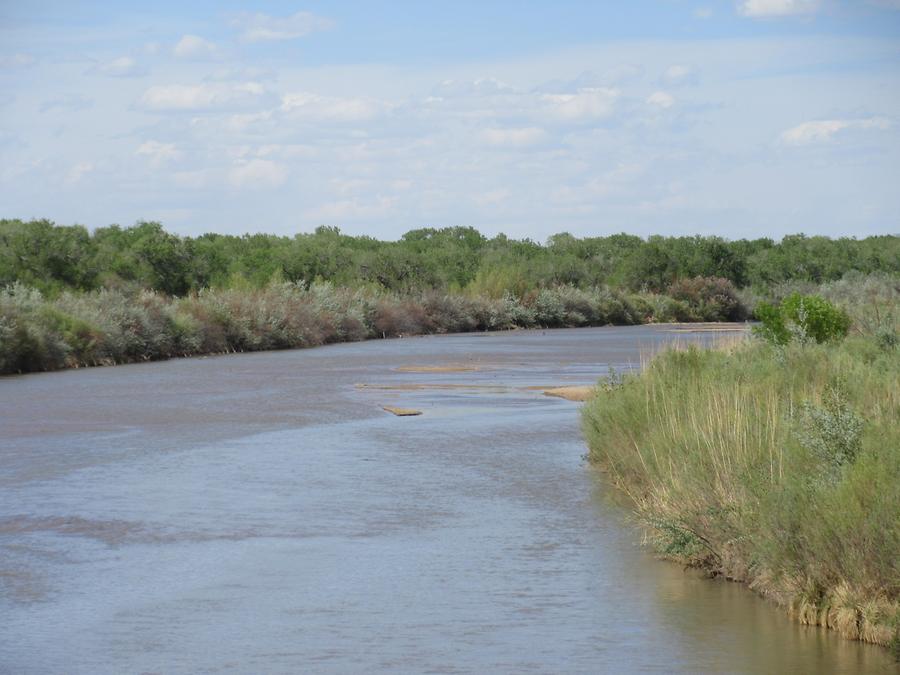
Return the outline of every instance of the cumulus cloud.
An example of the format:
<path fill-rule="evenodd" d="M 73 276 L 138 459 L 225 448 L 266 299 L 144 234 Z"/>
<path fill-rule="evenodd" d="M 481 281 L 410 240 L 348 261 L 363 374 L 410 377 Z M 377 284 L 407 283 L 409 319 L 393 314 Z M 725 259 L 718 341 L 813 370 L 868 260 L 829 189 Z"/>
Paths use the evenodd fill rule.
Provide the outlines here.
<path fill-rule="evenodd" d="M 160 166 L 169 162 L 177 160 L 181 158 L 182 154 L 175 144 L 171 143 L 164 143 L 153 140 L 148 140 L 141 144 L 137 149 L 135 154 L 142 156 L 147 157 L 154 166 Z"/>
<path fill-rule="evenodd" d="M 621 93 L 616 89 L 599 87 L 579 89 L 575 94 L 545 94 L 540 97 L 546 111 L 550 116 L 560 120 L 573 122 L 607 117 L 612 114 L 615 102 Z"/>
<path fill-rule="evenodd" d="M 146 74 L 146 70 L 133 58 L 129 56 L 122 56 L 99 64 L 93 68 L 93 72 L 112 77 L 138 77 Z"/>
<path fill-rule="evenodd" d="M 328 30 L 333 27 L 334 22 L 327 18 L 318 16 L 309 12 L 301 11 L 286 17 L 274 17 L 260 13 L 241 15 L 231 23 L 241 30 L 241 39 L 246 42 L 279 41 L 301 38 L 316 32 Z"/>
<path fill-rule="evenodd" d="M 185 34 L 173 48 L 173 54 L 178 58 L 186 60 L 198 60 L 212 58 L 216 57 L 218 53 L 217 47 L 214 43 L 196 35 Z"/>
<path fill-rule="evenodd" d="M 490 145 L 495 146 L 524 147 L 536 144 L 544 139 L 546 135 L 543 129 L 536 127 L 526 127 L 524 128 L 493 128 L 485 130 L 482 135 L 483 139 Z"/>
<path fill-rule="evenodd" d="M 372 99 L 360 98 L 345 98 L 325 96 L 308 92 L 287 93 L 282 99 L 281 111 L 293 117 L 308 120 L 330 122 L 358 122 L 370 120 L 390 110 L 391 106 L 384 102 Z"/>
<path fill-rule="evenodd" d="M 229 172 L 227 177 L 230 186 L 240 189 L 267 189 L 279 187 L 284 183 L 287 177 L 287 168 L 283 165 L 270 160 L 258 159 L 238 162 Z"/>
<path fill-rule="evenodd" d="M 780 17 L 798 15 L 812 14 L 818 11 L 821 5 L 821 0 L 740 0 L 738 7 L 738 11 L 741 15 L 752 18 L 759 18 Z"/>
<path fill-rule="evenodd" d="M 888 119 L 879 117 L 862 119 L 839 119 L 808 121 L 791 128 L 783 132 L 780 137 L 781 142 L 787 145 L 796 146 L 827 142 L 833 139 L 835 135 L 842 131 L 850 129 L 867 130 L 887 130 L 892 125 Z"/>
<path fill-rule="evenodd" d="M 243 108 L 261 103 L 266 93 L 265 87 L 258 82 L 245 82 L 243 83 L 207 83 L 195 85 L 174 84 L 170 85 L 155 85 L 146 90 L 139 100 L 139 106 L 147 110 L 160 111 L 196 111 Z"/>
<path fill-rule="evenodd" d="M 670 108 L 675 102 L 674 96 L 662 91 L 656 91 L 646 99 L 647 103 L 654 106 L 665 109 Z"/>

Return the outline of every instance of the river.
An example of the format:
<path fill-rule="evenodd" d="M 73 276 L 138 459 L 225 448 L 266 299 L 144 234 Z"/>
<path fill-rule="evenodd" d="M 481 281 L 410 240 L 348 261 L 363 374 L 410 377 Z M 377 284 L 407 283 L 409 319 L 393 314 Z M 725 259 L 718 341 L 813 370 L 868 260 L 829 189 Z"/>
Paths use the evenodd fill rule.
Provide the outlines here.
<path fill-rule="evenodd" d="M 638 532 L 612 501 L 602 476 L 584 462 L 577 403 L 545 396 L 534 387 L 592 383 L 612 369 L 627 370 L 666 341 L 713 340 L 714 333 L 675 332 L 666 326 L 510 332 L 413 338 L 0 378 L 0 673 L 99 673 L 502 672 L 859 673 L 892 669 L 886 650 L 844 640 L 826 630 L 794 624 L 778 609 L 737 584 L 706 579 L 654 558 L 638 545 Z M 384 404 L 420 409 L 418 417 L 396 417 L 381 410 Z M 449 366 L 448 372 L 423 372 L 403 366 Z"/>

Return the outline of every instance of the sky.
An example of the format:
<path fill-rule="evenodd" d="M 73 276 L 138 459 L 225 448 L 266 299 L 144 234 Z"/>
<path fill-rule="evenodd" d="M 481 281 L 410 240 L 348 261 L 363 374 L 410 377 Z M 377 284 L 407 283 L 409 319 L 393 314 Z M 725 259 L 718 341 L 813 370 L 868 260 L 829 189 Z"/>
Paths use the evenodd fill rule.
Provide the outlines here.
<path fill-rule="evenodd" d="M 795 232 L 841 236 L 900 233 L 900 0 L 772 0 L 490 1 L 170 2 L 0 1 L 0 218 L 43 218 L 95 227 L 154 219 L 178 234 L 265 232 L 292 235 L 326 225 L 387 240 L 419 227 L 474 226 L 484 233 L 542 240 L 557 232 L 594 237 L 615 233 L 777 238 Z"/>

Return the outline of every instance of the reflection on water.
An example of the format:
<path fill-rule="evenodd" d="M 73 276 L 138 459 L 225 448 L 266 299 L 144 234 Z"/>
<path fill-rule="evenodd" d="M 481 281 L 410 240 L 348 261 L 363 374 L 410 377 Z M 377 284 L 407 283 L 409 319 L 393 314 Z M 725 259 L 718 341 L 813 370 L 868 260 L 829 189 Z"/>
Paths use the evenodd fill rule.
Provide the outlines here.
<path fill-rule="evenodd" d="M 713 334 L 673 334 L 658 328 L 636 327 L 430 337 L 0 379 L 0 671 L 21 673 L 226 672 L 728 672 L 879 672 L 892 668 L 883 650 L 842 640 L 822 629 L 799 626 L 739 585 L 706 580 L 653 559 L 635 545 L 637 534 L 610 500 L 602 480 L 583 461 L 576 405 L 528 387 L 590 383 L 613 367 L 620 370 L 639 364 L 641 353 L 669 340 L 712 340 Z M 479 370 L 420 371 L 398 367 L 477 363 Z M 420 417 L 398 418 L 383 413 L 382 404 L 420 409 Z"/>

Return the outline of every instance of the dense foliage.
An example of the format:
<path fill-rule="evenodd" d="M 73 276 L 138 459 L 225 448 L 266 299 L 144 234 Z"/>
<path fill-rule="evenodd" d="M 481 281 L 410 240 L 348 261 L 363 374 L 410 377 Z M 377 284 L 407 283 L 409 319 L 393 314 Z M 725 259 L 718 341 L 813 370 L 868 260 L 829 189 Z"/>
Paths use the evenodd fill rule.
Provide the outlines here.
<path fill-rule="evenodd" d="M 565 233 L 552 236 L 545 245 L 499 235 L 490 239 L 467 227 L 413 230 L 395 242 L 343 235 L 337 228 L 319 227 L 314 233 L 285 237 L 266 235 L 181 237 L 167 232 L 158 223 L 144 222 L 130 228 L 61 226 L 45 220 L 1 220 L 0 229 L 0 294 L 0 374 L 162 358 L 180 355 L 295 347 L 372 337 L 522 327 L 564 327 L 638 323 L 745 320 L 759 300 L 778 301 L 808 285 L 879 272 L 894 280 L 900 267 L 900 237 L 873 237 L 862 240 L 793 236 L 776 243 L 768 239 L 730 242 L 716 237 L 639 237 L 622 234 L 579 239 Z M 774 310 L 791 325 L 797 319 Z"/>
<path fill-rule="evenodd" d="M 820 296 L 793 293 L 777 305 L 761 302 L 755 308 L 755 314 L 762 324 L 754 328 L 756 333 L 773 344 L 784 345 L 793 340 L 802 342 L 811 340 L 820 343 L 845 337 L 849 331 L 851 320 L 846 312 Z"/>
<path fill-rule="evenodd" d="M 567 327 L 697 320 L 700 309 L 709 309 L 657 294 L 628 294 L 604 288 L 580 289 L 570 286 L 534 290 L 519 297 L 507 294 L 499 298 L 434 291 L 400 294 L 366 288 L 336 287 L 326 281 L 311 284 L 282 282 L 259 288 L 206 289 L 178 298 L 153 291 L 126 287 L 87 292 L 65 291 L 52 298 L 18 282 L 0 290 L 0 374 L 160 359 L 188 355 L 314 346 L 326 343 L 419 334 L 543 327 Z"/>
<path fill-rule="evenodd" d="M 827 284 L 818 289 L 821 297 L 792 295 L 778 310 L 800 321 L 800 306 L 829 319 L 816 328 L 808 322 L 803 335 L 824 331 L 814 339 L 790 339 L 777 343 L 756 339 L 714 349 L 669 350 L 660 354 L 641 372 L 599 389 L 597 397 L 584 408 L 583 422 L 592 460 L 604 468 L 646 526 L 650 540 L 663 555 L 748 584 L 784 605 L 803 622 L 830 626 L 850 638 L 900 647 L 900 348 L 898 344 L 900 285 L 896 278 L 875 276 Z M 845 317 L 854 320 L 848 337 L 843 338 Z"/>
<path fill-rule="evenodd" d="M 167 233 L 159 223 L 144 222 L 132 227 L 106 226 L 90 232 L 82 226 L 59 226 L 47 220 L 0 220 L 0 286 L 18 281 L 52 295 L 66 289 L 88 291 L 131 284 L 178 297 L 205 288 L 262 287 L 273 281 L 328 281 L 346 287 L 368 286 L 395 292 L 434 290 L 469 293 L 497 298 L 509 293 L 520 297 L 529 290 L 567 285 L 583 288 L 607 286 L 635 291 L 664 292 L 674 283 L 701 277 L 725 279 L 735 287 L 766 288 L 785 281 L 818 283 L 837 280 L 853 269 L 863 273 L 900 271 L 900 236 L 878 236 L 859 240 L 791 235 L 778 242 L 768 239 L 729 241 L 716 237 L 651 237 L 646 240 L 630 235 L 578 238 L 565 233 L 552 236 L 545 245 L 499 235 L 489 239 L 470 227 L 413 230 L 394 242 L 344 235 L 335 227 L 320 227 L 313 233 L 289 237 L 259 234 L 239 236 L 207 234 L 194 238 Z M 714 297 L 716 289 L 695 289 Z"/>

